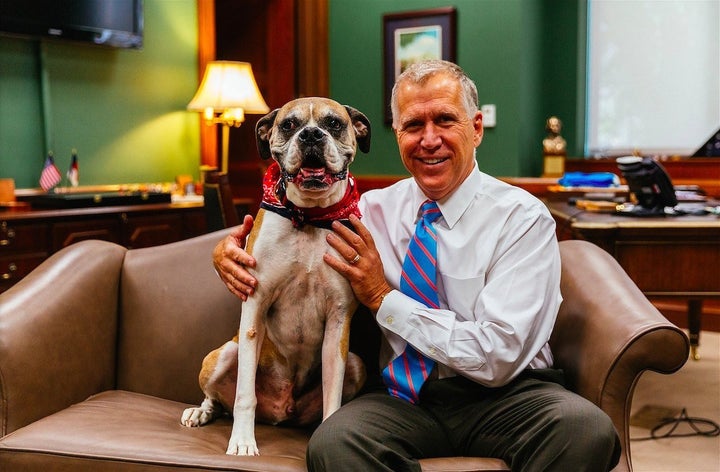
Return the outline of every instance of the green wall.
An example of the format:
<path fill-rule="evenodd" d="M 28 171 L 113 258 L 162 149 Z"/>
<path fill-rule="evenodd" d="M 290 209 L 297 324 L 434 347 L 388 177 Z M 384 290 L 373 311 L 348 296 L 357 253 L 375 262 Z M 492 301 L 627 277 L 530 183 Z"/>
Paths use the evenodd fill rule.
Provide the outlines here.
<path fill-rule="evenodd" d="M 195 0 L 145 0 L 145 34 L 143 50 L 121 50 L 55 41 L 37 41 L 0 37 L 0 177 L 13 177 L 17 188 L 36 187 L 47 150 L 53 150 L 58 167 L 63 175 L 69 166 L 72 147 L 79 151 L 80 185 L 173 181 L 177 174 L 190 174 L 197 177 L 199 165 L 199 115 L 184 111 L 197 86 L 197 16 Z"/>
<path fill-rule="evenodd" d="M 566 123 L 563 131 L 571 154 L 581 155 L 583 136 L 584 99 L 577 89 L 584 81 L 582 44 L 577 39 L 585 32 L 578 29 L 584 21 L 584 0 L 455 0 L 447 3 L 428 0 L 330 0 L 330 94 L 332 98 L 355 107 L 367 114 L 373 124 L 371 152 L 368 156 L 359 156 L 354 165 L 355 174 L 404 174 L 405 170 L 400 162 L 393 133 L 383 118 L 383 49 L 382 14 L 454 5 L 457 11 L 457 61 L 477 83 L 481 104 L 495 104 L 497 108 L 497 127 L 486 129 L 484 139 L 478 151 L 480 168 L 495 176 L 536 176 L 542 173 L 541 141 L 545 134 L 544 125 L 546 117 L 556 114 Z"/>
<path fill-rule="evenodd" d="M 184 110 L 197 85 L 197 24 L 195 0 L 145 0 L 145 43 L 143 51 L 109 49 L 68 43 L 31 41 L 0 36 L 0 177 L 13 177 L 18 188 L 36 187 L 46 152 L 51 148 L 63 175 L 69 165 L 71 148 L 78 148 L 81 185 L 172 181 L 177 174 L 198 175 L 199 154 L 198 115 Z M 383 76 L 382 15 L 386 13 L 454 5 L 457 10 L 457 61 L 478 83 L 481 104 L 497 105 L 498 127 L 487 130 L 477 156 L 482 169 L 497 176 L 534 176 L 542 173 L 541 143 L 546 117 L 553 114 L 560 116 L 571 155 L 581 156 L 584 130 L 584 32 L 585 0 L 456 0 L 447 3 L 428 0 L 330 0 L 330 97 L 363 110 L 374 124 L 371 154 L 358 156 L 354 169 L 355 174 L 404 174 L 393 135 L 383 118 Z"/>

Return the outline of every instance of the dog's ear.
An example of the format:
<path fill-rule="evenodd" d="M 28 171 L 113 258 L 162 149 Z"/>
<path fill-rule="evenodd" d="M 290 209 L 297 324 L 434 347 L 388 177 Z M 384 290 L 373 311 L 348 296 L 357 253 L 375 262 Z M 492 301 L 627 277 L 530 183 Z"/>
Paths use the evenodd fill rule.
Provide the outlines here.
<path fill-rule="evenodd" d="M 257 147 L 260 157 L 264 160 L 269 159 L 272 155 L 269 142 L 270 136 L 270 132 L 273 126 L 276 115 L 280 109 L 279 108 L 270 112 L 259 120 L 256 125 L 256 141 Z"/>
<path fill-rule="evenodd" d="M 366 116 L 361 112 L 354 108 L 346 105 L 345 107 L 351 119 L 355 133 L 359 149 L 364 153 L 368 153 L 370 149 L 371 127 L 370 122 Z"/>

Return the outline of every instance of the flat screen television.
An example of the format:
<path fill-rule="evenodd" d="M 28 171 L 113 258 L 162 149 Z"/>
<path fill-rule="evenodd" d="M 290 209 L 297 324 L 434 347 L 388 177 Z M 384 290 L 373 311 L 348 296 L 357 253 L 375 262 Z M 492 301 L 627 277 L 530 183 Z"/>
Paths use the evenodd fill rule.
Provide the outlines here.
<path fill-rule="evenodd" d="M 87 43 L 117 48 L 142 48 L 143 40 L 143 0 L 0 0 L 0 34 L 34 39 L 51 38 Z"/>

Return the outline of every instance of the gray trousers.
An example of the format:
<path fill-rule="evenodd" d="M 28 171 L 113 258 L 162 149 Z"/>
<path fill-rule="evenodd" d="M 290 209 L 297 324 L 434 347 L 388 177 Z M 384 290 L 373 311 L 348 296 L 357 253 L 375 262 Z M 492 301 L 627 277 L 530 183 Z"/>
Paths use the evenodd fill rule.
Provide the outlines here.
<path fill-rule="evenodd" d="M 528 370 L 503 388 L 488 388 L 461 377 L 428 381 L 422 388 L 418 407 L 388 395 L 383 389 L 376 389 L 349 402 L 319 426 L 310 440 L 307 457 L 309 471 L 396 471 L 421 471 L 417 458 L 456 456 L 476 456 L 502 458 L 515 471 L 608 471 L 617 464 L 621 447 L 617 433 L 609 417 L 592 403 L 564 388 L 560 371 L 545 369 L 536 371 Z"/>

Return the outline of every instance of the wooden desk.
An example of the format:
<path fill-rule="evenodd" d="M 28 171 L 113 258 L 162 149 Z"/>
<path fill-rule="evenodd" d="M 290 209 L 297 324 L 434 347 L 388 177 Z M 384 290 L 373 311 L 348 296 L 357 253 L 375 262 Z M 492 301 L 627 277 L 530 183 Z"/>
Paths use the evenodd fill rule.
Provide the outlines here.
<path fill-rule="evenodd" d="M 713 158 L 688 157 L 684 158 L 672 158 L 659 160 L 672 179 L 674 185 L 697 185 L 704 189 L 708 195 L 714 198 L 720 198 L 720 158 Z M 588 159 L 568 158 L 565 165 L 566 172 L 574 171 L 587 172 L 610 172 L 620 175 L 615 158 Z"/>
<path fill-rule="evenodd" d="M 688 301 L 688 323 L 693 357 L 697 359 L 703 299 L 708 298 L 720 299 L 720 218 L 716 216 L 687 216 L 648 218 L 641 218 L 602 213 L 585 212 L 564 202 L 556 201 L 545 201 L 557 224 L 558 239 L 583 239 L 598 245 L 615 257 L 631 278 L 648 297 L 678 297 Z"/>
<path fill-rule="evenodd" d="M 117 243 L 130 248 L 146 247 L 177 241 L 206 233 L 206 225 L 203 203 L 155 203 L 140 205 L 109 206 L 73 209 L 0 209 L 0 293 L 9 288 L 26 275 L 52 254 L 73 243 L 88 239 L 100 239 Z"/>

